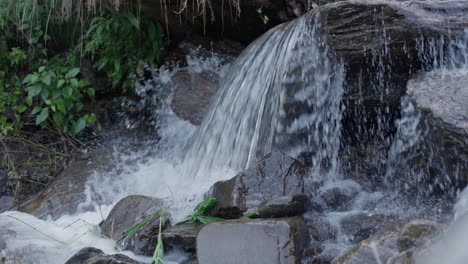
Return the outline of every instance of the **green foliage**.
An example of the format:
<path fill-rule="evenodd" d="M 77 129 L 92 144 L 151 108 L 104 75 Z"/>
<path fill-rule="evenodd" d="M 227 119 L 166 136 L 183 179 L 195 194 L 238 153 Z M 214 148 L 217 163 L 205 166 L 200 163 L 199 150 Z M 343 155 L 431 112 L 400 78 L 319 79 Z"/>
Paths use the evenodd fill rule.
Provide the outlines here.
<path fill-rule="evenodd" d="M 52 67 L 42 66 L 35 72 L 27 75 L 22 82 L 25 86 L 27 93 L 25 100 L 26 104 L 32 108 L 31 114 L 35 116 L 35 121 L 36 125 L 42 125 L 52 121 L 57 127 L 66 132 L 70 131 L 73 134 L 77 134 L 82 131 L 85 127 L 95 124 L 97 117 L 93 114 L 82 115 L 81 113 L 83 106 L 82 100 L 86 96 L 93 100 L 95 93 L 94 89 L 88 87 L 88 83 L 81 81 L 77 77 L 81 69 L 77 68 L 68 69 L 68 67 L 53 65 Z"/>
<path fill-rule="evenodd" d="M 26 110 L 26 106 L 19 100 L 22 93 L 20 78 L 14 73 L 19 70 L 26 59 L 26 53 L 18 48 L 8 49 L 5 42 L 0 42 L 0 135 L 5 135 L 17 129 L 16 128 L 21 126 L 20 115 Z"/>
<path fill-rule="evenodd" d="M 127 237 L 132 235 L 138 231 L 141 228 L 156 217 L 162 217 L 164 210 L 162 209 L 160 209 L 147 216 L 141 221 L 140 222 L 133 225 L 133 226 L 126 230 L 122 236 L 118 241 L 120 241 Z"/>
<path fill-rule="evenodd" d="M 213 222 L 223 221 L 225 219 L 209 216 L 208 217 L 208 213 L 213 209 L 217 202 L 217 199 L 212 197 L 205 197 L 203 201 L 198 204 L 195 208 L 192 214 L 188 215 L 181 223 L 196 223 L 207 224 Z"/>
<path fill-rule="evenodd" d="M 162 237 L 162 228 L 163 224 L 165 221 L 165 212 L 164 207 L 160 217 L 159 226 L 159 230 L 157 238 L 157 242 L 153 255 L 152 259 L 151 264 L 165 264 L 164 257 L 164 247 Z"/>
<path fill-rule="evenodd" d="M 104 17 L 97 17 L 92 20 L 89 28 L 82 40 L 82 45 L 76 50 L 83 51 L 82 56 L 89 56 L 94 62 L 94 68 L 105 73 L 111 82 L 113 87 L 121 86 L 124 91 L 132 91 L 135 79 L 134 74 L 139 66 L 143 64 L 157 64 L 159 61 L 160 51 L 163 46 L 163 32 L 160 25 L 143 16 L 137 17 L 131 13 L 125 12 L 117 15 Z"/>
<path fill-rule="evenodd" d="M 263 12 L 262 8 L 258 8 L 260 9 L 257 9 L 257 12 L 265 25 L 269 22 L 269 17 L 267 15 L 263 14 Z"/>

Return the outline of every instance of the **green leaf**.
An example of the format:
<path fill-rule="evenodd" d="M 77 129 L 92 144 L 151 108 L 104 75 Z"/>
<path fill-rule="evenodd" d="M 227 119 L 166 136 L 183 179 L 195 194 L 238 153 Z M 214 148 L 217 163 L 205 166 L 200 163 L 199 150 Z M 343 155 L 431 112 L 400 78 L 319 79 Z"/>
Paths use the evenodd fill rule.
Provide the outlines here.
<path fill-rule="evenodd" d="M 77 88 L 79 87 L 79 83 L 77 79 L 76 78 L 72 78 L 70 81 L 70 85 L 71 83 L 72 87 Z"/>
<path fill-rule="evenodd" d="M 32 97 L 31 96 L 27 96 L 25 99 L 25 101 L 28 106 L 32 106 Z"/>
<path fill-rule="evenodd" d="M 61 90 L 53 90 L 52 93 L 52 99 L 55 100 L 61 96 L 62 94 Z"/>
<path fill-rule="evenodd" d="M 94 100 L 95 96 L 95 90 L 92 88 L 88 88 L 87 91 L 88 96 L 93 100 Z"/>
<path fill-rule="evenodd" d="M 34 86 L 30 86 L 27 88 L 28 92 L 28 96 L 33 97 L 34 97 L 41 93 L 42 89 L 42 86 L 38 85 L 32 85 Z"/>
<path fill-rule="evenodd" d="M 73 125 L 71 131 L 72 129 L 72 133 L 75 135 L 81 132 L 86 126 L 86 120 L 82 118 L 79 118 Z"/>
<path fill-rule="evenodd" d="M 41 81 L 45 84 L 49 86 L 51 83 L 51 76 L 47 75 L 45 75 L 41 77 Z"/>
<path fill-rule="evenodd" d="M 47 107 L 43 109 L 42 109 L 41 113 L 36 118 L 36 125 L 40 125 L 41 124 L 48 118 L 49 114 L 49 108 Z"/>
<path fill-rule="evenodd" d="M 134 27 L 138 30 L 140 29 L 140 23 L 138 19 L 132 14 L 129 14 L 128 17 L 129 20 Z"/>
<path fill-rule="evenodd" d="M 73 78 L 77 76 L 80 71 L 80 68 L 74 68 L 72 69 L 65 75 L 69 78 Z"/>
<path fill-rule="evenodd" d="M 67 99 L 71 98 L 73 93 L 73 89 L 69 86 L 66 86 L 63 90 L 63 94 L 66 99 Z"/>
<path fill-rule="evenodd" d="M 213 197 L 205 197 L 203 201 L 198 204 L 195 208 L 193 214 L 196 215 L 204 215 L 208 214 L 211 209 L 216 205 L 217 201 L 217 199 Z"/>
<path fill-rule="evenodd" d="M 45 66 L 41 66 L 40 68 L 39 66 L 38 72 L 41 73 L 47 68 Z"/>
<path fill-rule="evenodd" d="M 49 91 L 47 89 L 43 89 L 41 93 L 41 98 L 44 100 L 42 101 L 46 101 L 47 100 L 49 95 Z"/>
<path fill-rule="evenodd" d="M 39 78 L 38 74 L 28 74 L 24 79 L 22 83 L 24 84 L 29 83 L 27 84 L 32 84 L 36 82 Z"/>
<path fill-rule="evenodd" d="M 61 79 L 59 80 L 58 80 L 57 84 L 57 88 L 61 88 L 63 85 L 64 83 L 65 85 L 65 80 Z"/>
<path fill-rule="evenodd" d="M 61 127 L 63 122 L 64 116 L 64 114 L 60 112 L 55 112 L 52 117 L 55 123 Z"/>
<path fill-rule="evenodd" d="M 33 115 L 37 114 L 38 113 L 42 110 L 42 107 L 38 106 L 34 107 L 34 108 L 31 113 Z"/>
<path fill-rule="evenodd" d="M 64 114 L 68 113 L 67 112 L 67 110 L 63 101 L 64 100 L 58 100 L 55 102 L 58 110 Z"/>
<path fill-rule="evenodd" d="M 17 111 L 20 113 L 22 113 L 26 111 L 27 107 L 24 105 L 18 105 L 17 107 Z"/>

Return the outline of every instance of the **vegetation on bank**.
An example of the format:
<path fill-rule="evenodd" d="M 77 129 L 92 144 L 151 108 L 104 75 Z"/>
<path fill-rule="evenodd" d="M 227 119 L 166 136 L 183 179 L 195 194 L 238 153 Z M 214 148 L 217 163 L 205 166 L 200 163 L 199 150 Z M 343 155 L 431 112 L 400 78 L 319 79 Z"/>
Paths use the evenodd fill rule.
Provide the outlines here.
<path fill-rule="evenodd" d="M 117 6 L 100 3 L 92 6 L 88 3 L 66 0 L 38 0 L 34 1 L 21 0 L 17 1 L 1 1 L 0 9 L 0 134 L 11 135 L 19 132 L 24 126 L 33 125 L 46 126 L 75 136 L 87 127 L 96 126 L 96 115 L 82 111 L 84 103 L 95 100 L 96 93 L 92 85 L 80 72 L 81 63 L 85 60 L 91 61 L 95 72 L 106 77 L 113 88 L 125 93 L 132 93 L 137 68 L 147 64 L 157 64 L 163 43 L 163 32 L 161 26 L 141 14 L 137 8 L 130 8 L 116 12 Z"/>
<path fill-rule="evenodd" d="M 94 102 L 107 94 L 114 96 L 134 96 L 134 85 L 138 71 L 145 65 L 155 65 L 159 63 L 160 53 L 165 43 L 162 28 L 159 23 L 141 14 L 138 6 L 111 1 L 33 0 L 0 1 L 0 184 L 7 178 L 15 184 L 0 189 L 0 196 L 9 188 L 6 192 L 17 194 L 21 181 L 31 185 L 31 178 L 26 179 L 20 171 L 22 166 L 26 169 L 43 167 L 47 178 L 53 178 L 68 155 L 83 144 L 83 136 L 100 128 L 99 116 L 92 112 Z M 43 185 L 48 183 L 42 180 L 36 184 Z M 97 86 L 95 75 L 100 81 L 101 85 Z"/>

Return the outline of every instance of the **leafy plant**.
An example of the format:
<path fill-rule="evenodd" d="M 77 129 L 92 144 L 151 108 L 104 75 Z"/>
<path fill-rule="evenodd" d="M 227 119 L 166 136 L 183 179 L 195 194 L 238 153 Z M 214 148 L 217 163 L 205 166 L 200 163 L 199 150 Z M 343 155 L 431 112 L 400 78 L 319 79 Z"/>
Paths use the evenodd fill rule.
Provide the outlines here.
<path fill-rule="evenodd" d="M 269 17 L 267 15 L 263 14 L 263 11 L 261 7 L 258 10 L 257 8 L 257 12 L 265 25 L 269 22 Z"/>
<path fill-rule="evenodd" d="M 208 216 L 208 213 L 213 209 L 217 202 L 217 199 L 212 197 L 205 197 L 203 201 L 198 204 L 195 208 L 192 214 L 188 215 L 181 223 L 196 223 L 207 224 L 213 222 L 223 221 L 224 219 L 216 217 Z"/>
<path fill-rule="evenodd" d="M 94 63 L 94 68 L 105 73 L 111 82 L 113 87 L 122 86 L 125 91 L 132 91 L 135 79 L 134 74 L 140 64 L 157 64 L 159 61 L 160 51 L 163 46 L 163 32 L 160 25 L 143 16 L 137 17 L 133 13 L 123 12 L 117 15 L 102 17 L 97 17 L 92 20 L 89 28 L 82 40 L 82 46 L 78 47 L 78 51 L 83 51 L 83 56 L 90 56 Z"/>
<path fill-rule="evenodd" d="M 52 121 L 59 128 L 64 131 L 70 131 L 74 134 L 78 134 L 87 126 L 95 124 L 97 117 L 93 114 L 82 115 L 81 113 L 83 106 L 82 100 L 85 95 L 93 101 L 95 97 L 95 89 L 87 87 L 89 84 L 76 78 L 81 69 L 77 68 L 68 69 L 68 67 L 58 66 L 51 68 L 44 66 L 40 66 L 36 72 L 27 75 L 22 82 L 25 86 L 27 93 L 25 101 L 28 106 L 33 107 L 31 114 L 36 116 L 35 121 L 36 125 L 46 124 L 48 121 Z"/>

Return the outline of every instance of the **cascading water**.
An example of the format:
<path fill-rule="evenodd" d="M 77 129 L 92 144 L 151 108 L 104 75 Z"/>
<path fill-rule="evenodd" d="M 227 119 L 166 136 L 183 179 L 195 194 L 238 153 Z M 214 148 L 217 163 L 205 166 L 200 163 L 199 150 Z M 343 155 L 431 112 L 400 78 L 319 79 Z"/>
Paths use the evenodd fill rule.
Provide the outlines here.
<path fill-rule="evenodd" d="M 276 27 L 250 45 L 227 71 L 215 65 L 216 71 L 224 75 L 220 90 L 213 101 L 209 112 L 198 129 L 174 116 L 167 106 L 159 111 L 161 140 L 156 146 L 150 145 L 151 152 L 119 154 L 115 171 L 104 173 L 98 172 L 89 179 L 86 191 L 88 199 L 79 206 L 81 210 L 72 215 L 65 215 L 55 220 L 40 220 L 24 213 L 8 212 L 0 215 L 0 240 L 9 241 L 4 249 L 0 243 L 1 254 L 13 259 L 18 258 L 24 263 L 62 263 L 83 247 L 90 246 L 101 248 L 107 253 L 118 252 L 113 241 L 100 237 L 95 228 L 119 199 L 131 194 L 139 194 L 166 198 L 170 213 L 176 222 L 189 212 L 213 183 L 233 176 L 269 152 L 277 149 L 296 155 L 306 152 L 312 159 L 311 181 L 319 180 L 319 195 L 341 187 L 343 195 L 356 196 L 346 211 L 327 211 L 323 214 L 331 226 L 337 226 L 335 237 L 324 242 L 325 254 L 336 255 L 355 242 L 355 234 L 348 234 L 341 228 L 342 220 L 349 216 L 372 215 L 411 217 L 426 209 L 416 207 L 394 193 L 388 194 L 382 185 L 370 191 L 352 180 L 337 180 L 337 173 L 348 173 L 339 169 L 339 161 L 344 75 L 344 67 L 328 50 L 325 37 L 321 33 L 318 13 L 311 13 L 287 24 Z M 390 150 L 386 176 L 387 182 L 392 182 L 398 170 L 407 168 L 405 155 L 420 141 L 423 134 L 418 127 L 419 113 L 406 96 L 402 101 L 402 117 L 397 123 L 398 130 Z M 443 54 L 435 43 L 430 43 L 429 50 L 422 46 L 420 56 L 426 61 L 432 60 L 433 68 L 442 68 L 448 71 L 465 67 L 468 57 L 467 37 L 450 43 L 455 48 Z M 382 95 L 386 94 L 390 84 L 378 82 L 380 78 L 387 79 L 391 72 L 391 66 L 384 63 L 390 52 L 385 46 L 382 54 L 373 53 L 373 67 L 382 70 L 372 78 L 373 88 Z M 384 132 L 390 124 L 385 107 L 376 111 L 379 123 L 367 131 L 361 131 L 386 140 Z M 195 71 L 212 67 L 212 63 L 200 63 Z M 148 258 L 133 255 L 129 252 L 122 252 L 144 262 L 149 262 Z M 105 205 L 99 205 L 94 198 L 97 194 Z M 159 80 L 165 82 L 170 81 L 169 74 Z M 465 208 L 462 198 L 457 207 Z M 386 38 L 384 29 L 381 36 L 385 44 Z M 457 209 L 459 215 L 467 209 Z M 141 90 L 151 89 L 151 85 Z M 87 212 L 85 208 L 95 208 Z"/>
<path fill-rule="evenodd" d="M 19 212 L 8 212 L 0 215 L 1 239 L 10 241 L 1 254 L 20 259 L 25 263 L 62 263 L 77 251 L 86 246 L 100 247 L 107 253 L 117 252 L 112 241 L 100 237 L 93 228 L 118 200 L 130 194 L 139 194 L 166 198 L 172 218 L 177 221 L 189 213 L 213 183 L 234 175 L 274 149 L 297 153 L 304 152 L 315 153 L 313 162 L 320 168 L 323 160 L 327 160 L 327 170 L 332 173 L 337 166 L 337 158 L 339 149 L 343 68 L 329 53 L 320 32 L 318 15 L 308 15 L 287 24 L 274 28 L 248 47 L 226 73 L 208 114 L 200 127 L 194 133 L 194 127 L 174 117 L 166 106 L 159 113 L 160 117 L 166 116 L 160 132 L 161 140 L 156 147 L 157 151 L 116 155 L 118 165 L 114 171 L 96 174 L 89 178 L 86 190 L 87 198 L 78 208 L 94 208 L 94 212 L 77 211 L 75 215 L 65 215 L 56 220 L 43 221 Z M 98 197 L 104 205 L 99 205 L 93 197 Z M 138 90 L 146 94 L 148 86 Z M 142 103 L 152 103 L 151 97 Z M 166 77 L 159 80 L 163 82 L 171 79 Z M 137 258 L 143 262 L 149 259 Z"/>
<path fill-rule="evenodd" d="M 227 76 L 223 79 L 220 90 L 211 105 L 210 110 L 200 127 L 188 142 L 185 160 L 189 164 L 187 173 L 199 175 L 227 165 L 237 171 L 245 169 L 255 161 L 277 148 L 287 152 L 315 151 L 320 159 L 327 158 L 335 161 L 339 144 L 340 122 L 341 117 L 340 102 L 342 92 L 343 68 L 328 54 L 324 39 L 321 37 L 318 16 L 304 16 L 288 24 L 279 26 L 265 34 L 246 49 L 231 67 Z M 299 132 L 306 136 L 300 140 Z M 297 142 L 291 142 L 290 138 L 294 138 Z"/>

